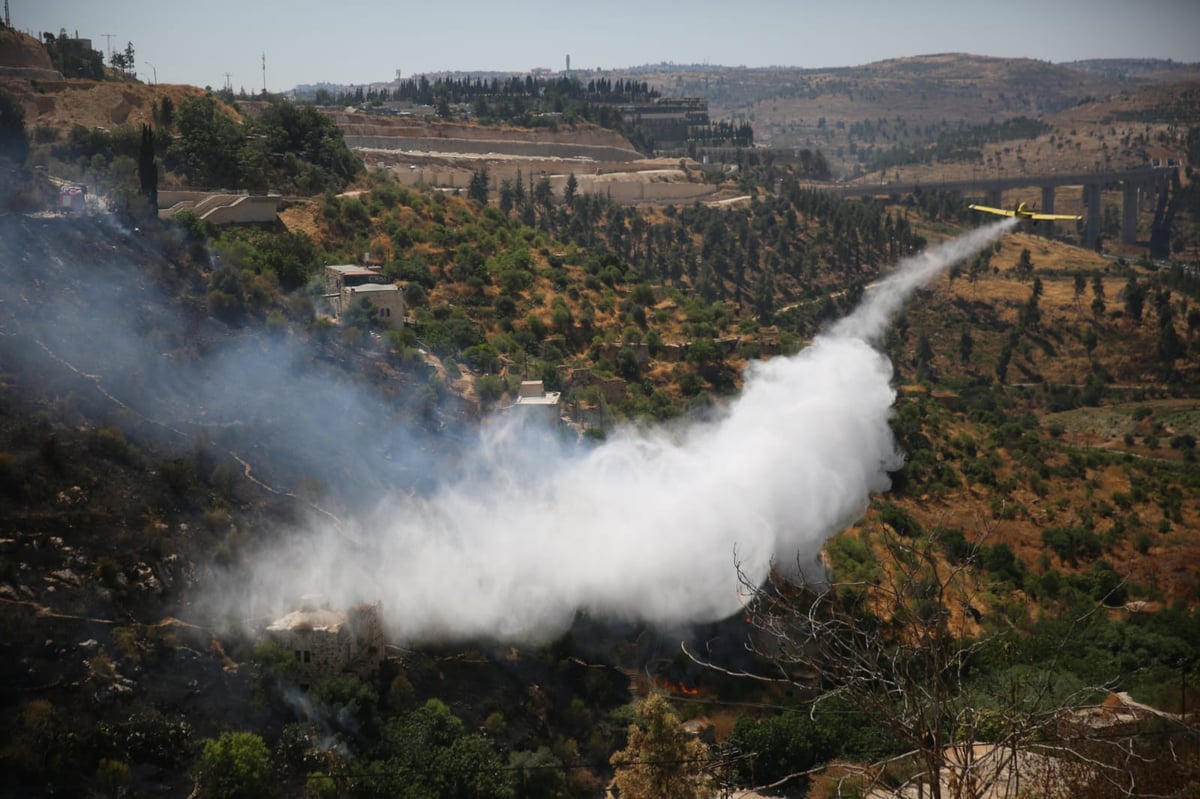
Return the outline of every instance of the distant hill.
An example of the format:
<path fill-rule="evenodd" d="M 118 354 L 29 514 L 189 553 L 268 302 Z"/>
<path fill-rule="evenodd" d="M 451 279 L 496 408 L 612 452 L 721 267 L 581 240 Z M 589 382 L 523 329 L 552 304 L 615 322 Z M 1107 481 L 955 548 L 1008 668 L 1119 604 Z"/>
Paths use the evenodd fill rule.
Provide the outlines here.
<path fill-rule="evenodd" d="M 1156 59 L 1090 59 L 1068 62 L 1064 62 L 1064 66 L 1116 79 L 1153 80 L 1176 80 L 1182 77 L 1195 76 L 1200 67 L 1197 63 L 1176 62 L 1172 60 Z"/>
<path fill-rule="evenodd" d="M 1169 83 L 1200 81 L 1200 66 L 1150 60 L 1101 60 L 1062 64 L 1022 58 L 997 58 L 958 53 L 946 53 L 887 60 L 854 67 L 807 69 L 784 67 L 756 68 L 711 67 L 705 70 L 664 65 L 655 70 L 643 67 L 629 71 L 667 96 L 706 96 L 713 119 L 747 120 L 753 124 L 756 144 L 784 148 L 801 147 L 822 149 L 837 173 L 871 172 L 875 155 L 898 147 L 918 147 L 933 143 L 940 134 L 1018 117 L 1041 118 L 1067 113 L 1079 106 L 1105 102 Z"/>

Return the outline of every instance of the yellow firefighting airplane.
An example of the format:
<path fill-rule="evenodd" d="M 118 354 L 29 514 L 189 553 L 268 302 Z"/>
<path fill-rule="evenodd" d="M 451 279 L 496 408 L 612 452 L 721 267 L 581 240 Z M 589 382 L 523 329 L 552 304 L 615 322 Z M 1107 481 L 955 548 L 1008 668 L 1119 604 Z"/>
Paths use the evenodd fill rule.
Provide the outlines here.
<path fill-rule="evenodd" d="M 1039 221 L 1081 221 L 1083 216 L 1038 213 L 1036 210 L 1028 208 L 1025 203 L 1021 202 L 1013 209 L 1004 209 L 975 204 L 968 205 L 970 209 L 983 212 L 1004 216 L 1030 220 L 1035 224 Z"/>

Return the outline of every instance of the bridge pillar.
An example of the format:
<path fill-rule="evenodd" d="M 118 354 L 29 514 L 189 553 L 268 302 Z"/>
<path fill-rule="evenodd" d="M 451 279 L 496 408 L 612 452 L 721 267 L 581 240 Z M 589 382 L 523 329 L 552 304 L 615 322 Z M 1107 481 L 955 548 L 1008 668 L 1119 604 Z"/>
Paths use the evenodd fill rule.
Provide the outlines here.
<path fill-rule="evenodd" d="M 1087 247 L 1094 248 L 1099 240 L 1101 223 L 1101 183 L 1090 183 L 1084 185 L 1084 198 L 1086 209 L 1086 236 L 1085 243 Z"/>
<path fill-rule="evenodd" d="M 1051 185 L 1041 187 L 1041 211 L 1048 214 L 1053 214 L 1055 211 L 1055 187 Z"/>
<path fill-rule="evenodd" d="M 1123 186 L 1122 215 L 1121 235 L 1123 244 L 1136 244 L 1138 197 L 1140 193 L 1140 187 L 1131 181 L 1126 181 Z"/>

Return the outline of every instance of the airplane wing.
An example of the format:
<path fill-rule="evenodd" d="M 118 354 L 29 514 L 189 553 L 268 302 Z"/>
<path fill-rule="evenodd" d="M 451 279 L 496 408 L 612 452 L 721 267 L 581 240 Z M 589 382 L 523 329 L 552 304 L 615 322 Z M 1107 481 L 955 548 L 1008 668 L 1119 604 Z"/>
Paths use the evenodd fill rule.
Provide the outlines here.
<path fill-rule="evenodd" d="M 1046 214 L 1042 213 L 1034 213 L 1031 218 L 1036 221 L 1062 220 L 1063 221 L 1078 221 L 1082 220 L 1082 216 L 1074 215 Z"/>
<path fill-rule="evenodd" d="M 1016 215 L 1015 210 L 1007 209 L 1009 210 L 974 204 L 970 204 L 969 209 L 998 215 L 1012 217 Z"/>

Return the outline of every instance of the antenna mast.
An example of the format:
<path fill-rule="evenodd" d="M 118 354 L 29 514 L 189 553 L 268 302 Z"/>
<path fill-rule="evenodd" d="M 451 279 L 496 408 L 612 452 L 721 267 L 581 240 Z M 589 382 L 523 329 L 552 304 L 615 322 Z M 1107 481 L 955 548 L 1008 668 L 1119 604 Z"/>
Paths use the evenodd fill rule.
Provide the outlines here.
<path fill-rule="evenodd" d="M 111 65 L 113 52 L 111 46 L 111 39 L 114 34 L 108 33 L 100 34 L 106 38 L 106 47 L 109 52 L 107 54 Z M 6 1 L 6 9 L 7 7 L 7 0 Z"/>
<path fill-rule="evenodd" d="M 266 72 L 265 50 L 262 54 L 262 63 L 263 85 L 263 94 L 266 95 L 267 93 Z"/>
<path fill-rule="evenodd" d="M 6 28 L 12 28 L 11 23 L 9 9 L 9 4 L 8 0 L 5 0 L 4 5 L 4 23 Z"/>

